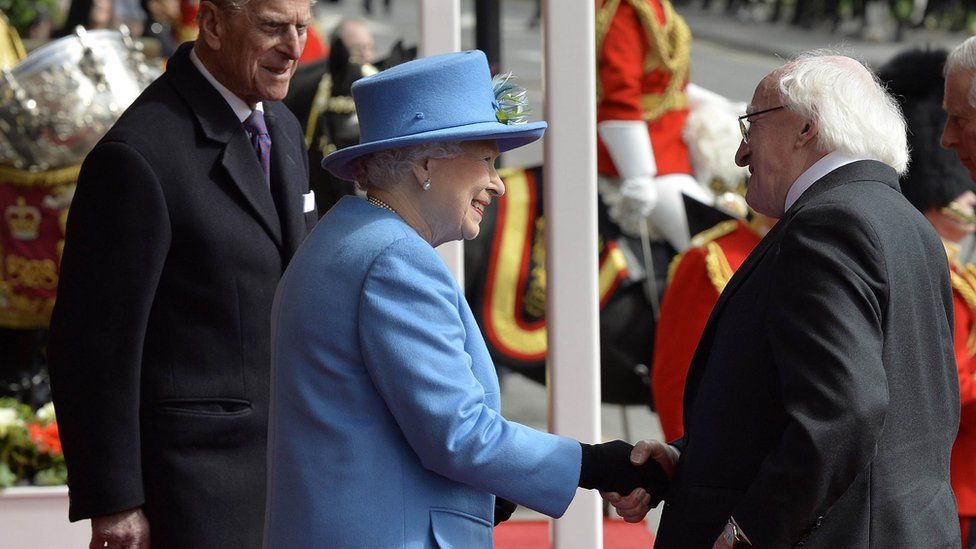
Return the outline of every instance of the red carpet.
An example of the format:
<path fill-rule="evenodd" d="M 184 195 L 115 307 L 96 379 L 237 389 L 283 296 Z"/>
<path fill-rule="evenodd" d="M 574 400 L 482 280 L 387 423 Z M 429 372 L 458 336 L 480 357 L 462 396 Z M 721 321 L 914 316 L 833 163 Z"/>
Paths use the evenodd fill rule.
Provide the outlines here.
<path fill-rule="evenodd" d="M 548 521 L 511 521 L 503 523 L 494 529 L 494 541 L 496 549 L 550 549 Z M 643 523 L 633 524 L 618 520 L 604 519 L 604 549 L 650 549 L 653 544 L 653 537 Z"/>

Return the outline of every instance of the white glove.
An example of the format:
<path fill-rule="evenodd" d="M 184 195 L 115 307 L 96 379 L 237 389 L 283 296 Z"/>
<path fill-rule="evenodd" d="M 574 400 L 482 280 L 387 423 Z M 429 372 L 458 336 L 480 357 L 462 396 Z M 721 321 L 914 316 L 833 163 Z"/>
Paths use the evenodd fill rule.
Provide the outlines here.
<path fill-rule="evenodd" d="M 658 204 L 658 190 L 653 177 L 641 176 L 621 180 L 618 191 L 619 199 L 612 204 L 608 204 L 608 213 L 623 231 L 630 235 L 635 236 L 640 235 L 640 224 L 647 222 L 648 217 Z"/>
<path fill-rule="evenodd" d="M 653 150 L 645 122 L 638 120 L 610 120 L 599 123 L 598 129 L 602 140 L 608 151 L 620 177 L 619 200 L 614 200 L 609 209 L 610 217 L 628 234 L 639 234 L 639 226 L 656 206 L 658 199 L 654 178 L 657 172 Z"/>

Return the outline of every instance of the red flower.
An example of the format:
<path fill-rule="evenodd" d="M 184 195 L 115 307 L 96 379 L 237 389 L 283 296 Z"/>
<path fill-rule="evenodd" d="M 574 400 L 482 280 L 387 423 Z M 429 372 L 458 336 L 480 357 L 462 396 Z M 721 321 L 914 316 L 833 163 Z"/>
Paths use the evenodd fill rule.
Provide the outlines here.
<path fill-rule="evenodd" d="M 28 433 L 30 438 L 41 452 L 48 453 L 55 455 L 62 455 L 62 450 L 56 421 L 44 426 L 37 423 L 30 423 L 28 426 Z"/>

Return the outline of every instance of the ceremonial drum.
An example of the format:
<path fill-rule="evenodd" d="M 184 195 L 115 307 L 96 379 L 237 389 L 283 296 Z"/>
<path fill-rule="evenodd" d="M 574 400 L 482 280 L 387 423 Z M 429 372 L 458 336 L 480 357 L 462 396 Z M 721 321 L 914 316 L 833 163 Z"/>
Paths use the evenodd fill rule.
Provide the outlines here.
<path fill-rule="evenodd" d="M 123 112 L 160 71 L 147 63 L 138 45 L 131 40 L 125 29 L 86 31 L 79 27 L 75 34 L 40 47 L 10 69 L 0 70 L 0 328 L 39 329 L 48 325 L 55 299 L 68 210 L 82 161 Z"/>
<path fill-rule="evenodd" d="M 79 164 L 120 115 L 148 84 L 161 74 L 158 69 L 149 65 L 137 44 L 132 41 L 126 29 L 86 31 L 79 26 L 75 34 L 50 43 L 36 50 L 11 69 L 4 69 L 0 75 L 0 164 L 31 171 L 45 171 Z"/>

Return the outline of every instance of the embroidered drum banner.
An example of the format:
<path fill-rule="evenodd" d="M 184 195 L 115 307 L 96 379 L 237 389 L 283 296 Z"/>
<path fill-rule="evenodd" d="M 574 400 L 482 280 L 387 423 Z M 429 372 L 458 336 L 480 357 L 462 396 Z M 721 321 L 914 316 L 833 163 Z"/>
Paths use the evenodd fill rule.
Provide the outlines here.
<path fill-rule="evenodd" d="M 56 296 L 60 260 L 64 242 L 65 223 L 79 168 L 73 167 L 47 172 L 29 172 L 0 167 L 0 261 L 0 327 L 24 329 L 47 328 Z"/>

